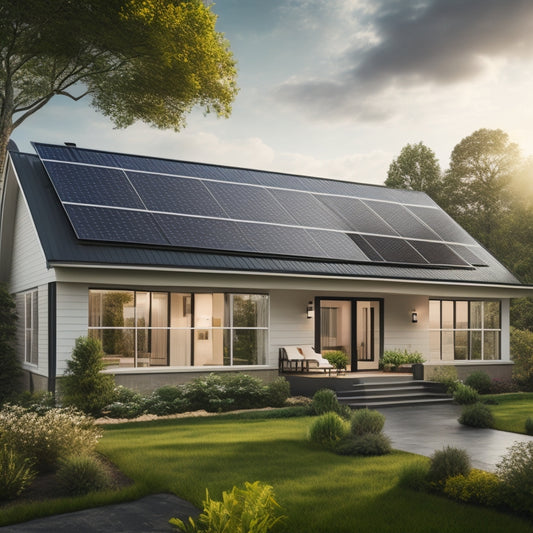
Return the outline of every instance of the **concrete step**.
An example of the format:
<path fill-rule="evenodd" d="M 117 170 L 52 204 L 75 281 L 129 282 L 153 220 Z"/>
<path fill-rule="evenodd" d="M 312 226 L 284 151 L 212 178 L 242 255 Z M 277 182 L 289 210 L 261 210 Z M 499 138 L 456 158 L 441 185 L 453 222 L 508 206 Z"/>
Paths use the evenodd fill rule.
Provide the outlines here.
<path fill-rule="evenodd" d="M 389 401 L 385 400 L 373 402 L 369 402 L 364 399 L 347 403 L 348 406 L 353 409 L 361 409 L 368 408 L 375 409 L 381 407 L 407 406 L 420 405 L 428 405 L 444 403 L 451 403 L 454 399 L 450 397 L 443 398 L 439 397 L 431 398 L 424 399 L 420 398 L 408 399 L 394 399 Z"/>

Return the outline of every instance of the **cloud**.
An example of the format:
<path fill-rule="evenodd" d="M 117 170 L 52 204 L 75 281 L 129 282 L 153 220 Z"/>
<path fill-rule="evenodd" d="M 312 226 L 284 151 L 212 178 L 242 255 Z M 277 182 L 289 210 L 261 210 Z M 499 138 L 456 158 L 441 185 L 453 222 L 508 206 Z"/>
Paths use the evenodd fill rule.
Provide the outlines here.
<path fill-rule="evenodd" d="M 277 87 L 274 93 L 276 99 L 299 109 L 314 118 L 346 120 L 382 121 L 392 116 L 396 109 L 386 97 L 388 92 L 394 91 L 407 95 L 412 88 L 431 86 L 439 88 L 474 80 L 494 67 L 495 61 L 503 64 L 515 58 L 524 59 L 533 56 L 533 1 L 525 0 L 431 0 L 407 3 L 403 0 L 383 0 L 372 13 L 366 4 L 355 4 L 350 12 L 352 17 L 357 17 L 360 10 L 364 11 L 364 23 L 353 36 L 351 44 L 335 60 L 344 67 L 335 72 L 304 79 L 294 77 Z M 345 23 L 353 26 L 352 20 Z"/>

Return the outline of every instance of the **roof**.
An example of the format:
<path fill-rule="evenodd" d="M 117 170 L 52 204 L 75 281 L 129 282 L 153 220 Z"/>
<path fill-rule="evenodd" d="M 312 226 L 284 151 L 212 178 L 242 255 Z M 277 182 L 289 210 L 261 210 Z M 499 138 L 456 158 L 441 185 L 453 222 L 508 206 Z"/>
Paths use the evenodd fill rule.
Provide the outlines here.
<path fill-rule="evenodd" d="M 222 271 L 396 279 L 488 284 L 521 285 L 517 279 L 452 220 L 424 193 L 326 179 L 128 155 L 48 145 L 35 145 L 40 156 L 11 151 L 11 160 L 35 225 L 48 265 L 101 265 Z M 169 206 L 159 209 L 133 208 L 111 204 L 95 206 L 92 193 L 85 202 L 67 195 L 79 194 L 78 188 L 98 183 L 81 181 L 79 168 L 87 168 L 91 171 L 102 168 L 119 168 L 143 186 L 142 175 L 173 177 L 188 185 L 191 179 L 218 192 L 217 203 L 224 208 L 222 214 L 204 217 L 194 213 L 168 212 Z M 158 242 L 127 242 L 114 234 L 108 239 L 103 213 L 117 212 L 159 215 L 158 221 L 202 224 L 204 219 L 219 224 L 208 228 L 228 228 L 230 222 L 247 231 L 249 235 L 237 246 L 233 246 L 230 233 L 215 235 L 201 231 L 203 226 L 196 226 L 197 235 L 204 240 L 197 249 L 190 239 L 180 246 L 181 233 L 173 227 L 162 238 L 148 237 Z M 389 213 L 395 223 L 384 224 L 381 230 L 373 232 L 367 227 L 344 230 L 336 228 L 335 212 L 315 203 L 323 212 L 323 227 L 312 228 L 308 222 L 302 223 L 297 208 L 301 198 L 334 203 L 346 210 L 350 201 L 362 203 L 380 215 Z M 231 195 L 243 190 L 254 195 L 267 193 L 279 199 L 281 205 L 296 205 L 283 222 L 261 220 L 261 214 L 254 215 L 254 205 L 242 206 L 231 202 Z M 286 233 L 290 238 L 311 235 L 310 241 L 320 251 L 316 256 L 305 242 L 293 255 L 292 240 L 283 248 L 283 237 Z M 386 260 L 392 243 L 413 248 L 405 261 Z M 258 249 L 246 249 L 256 230 L 260 230 L 275 231 L 274 236 L 266 237 Z M 417 223 L 392 236 L 390 229 L 406 223 L 398 214 L 400 206 Z M 96 210 L 97 216 L 80 222 L 78 216 L 82 208 Z M 64 169 L 74 169 L 75 191 L 70 184 L 65 190 L 63 183 L 72 183 Z M 425 217 L 427 213 L 437 216 L 439 227 L 432 226 Z M 241 209 L 239 218 L 228 218 L 228 208 Z M 439 251 L 445 249 L 447 253 L 442 266 Z M 449 236 L 426 236 L 442 230 Z M 282 239 L 281 250 L 268 248 L 278 246 L 277 235 Z M 143 201 L 153 193 L 153 188 L 142 196 Z M 368 220 L 359 219 L 353 223 L 364 225 Z M 102 228 L 93 234 L 98 221 Z M 106 194 L 108 202 L 115 189 Z M 224 244 L 217 249 L 219 237 Z M 350 241 L 349 251 L 344 247 Z M 247 220 L 245 216 L 259 218 Z M 246 215 L 244 207 L 252 214 Z"/>

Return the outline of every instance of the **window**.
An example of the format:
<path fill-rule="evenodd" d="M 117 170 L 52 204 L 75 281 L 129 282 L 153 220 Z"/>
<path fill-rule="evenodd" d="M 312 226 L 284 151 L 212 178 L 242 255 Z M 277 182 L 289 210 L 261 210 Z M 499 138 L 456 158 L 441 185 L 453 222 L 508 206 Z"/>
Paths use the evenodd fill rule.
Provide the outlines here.
<path fill-rule="evenodd" d="M 269 302 L 267 295 L 253 294 L 153 292 L 120 290 L 89 290 L 89 334 L 101 340 L 105 354 L 105 361 L 108 366 L 123 367 L 186 366 L 200 367 L 207 366 L 261 365 L 266 363 Z"/>
<path fill-rule="evenodd" d="M 38 291 L 36 290 L 24 294 L 24 322 L 25 326 L 24 333 L 24 361 L 33 365 L 38 365 Z"/>
<path fill-rule="evenodd" d="M 430 347 L 432 358 L 444 360 L 500 360 L 501 317 L 501 306 L 499 301 L 435 300 L 429 301 Z"/>

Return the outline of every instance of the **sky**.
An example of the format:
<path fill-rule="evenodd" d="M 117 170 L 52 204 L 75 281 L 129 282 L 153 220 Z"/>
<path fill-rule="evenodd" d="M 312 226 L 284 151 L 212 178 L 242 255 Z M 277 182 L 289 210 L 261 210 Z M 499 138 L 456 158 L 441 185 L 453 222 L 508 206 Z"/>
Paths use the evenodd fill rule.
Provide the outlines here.
<path fill-rule="evenodd" d="M 123 130 L 115 130 L 111 122 L 91 108 L 89 99 L 76 102 L 57 96 L 48 105 L 16 129 L 12 137 L 20 150 L 32 152 L 30 141 L 56 143 L 73 142 L 82 147 L 349 180 L 366 183 L 383 184 L 390 164 L 406 144 L 422 142 L 435 152 L 443 170 L 448 167 L 450 153 L 456 144 L 479 128 L 502 129 L 519 145 L 524 156 L 533 155 L 533 6 L 532 0 L 219 0 L 211 7 L 218 17 L 217 30 L 224 33 L 237 60 L 239 91 L 229 120 L 195 111 L 189 117 L 187 127 L 179 132 L 159 130 L 140 123 Z"/>

